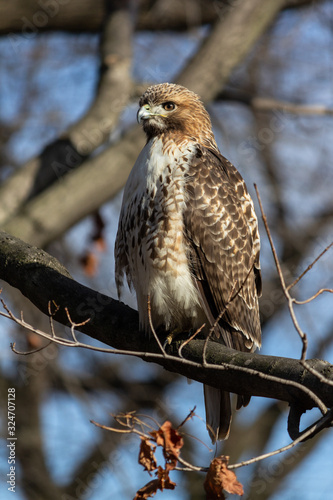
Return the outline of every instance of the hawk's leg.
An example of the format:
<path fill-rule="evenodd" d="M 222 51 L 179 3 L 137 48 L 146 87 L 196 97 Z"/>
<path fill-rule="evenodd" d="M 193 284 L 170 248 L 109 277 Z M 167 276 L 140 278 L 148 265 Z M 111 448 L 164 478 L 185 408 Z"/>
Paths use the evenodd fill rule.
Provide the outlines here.
<path fill-rule="evenodd" d="M 186 329 L 178 327 L 169 332 L 163 344 L 163 346 L 164 350 L 166 346 L 171 344 L 173 340 L 177 337 L 181 335 L 185 341 L 184 345 L 194 338 L 199 332 L 198 330 L 190 329 L 187 334 L 185 334 L 186 330 Z"/>
<path fill-rule="evenodd" d="M 180 328 L 178 327 L 169 332 L 163 344 L 163 348 L 165 349 L 167 345 L 170 345 L 175 338 L 184 331 Z"/>

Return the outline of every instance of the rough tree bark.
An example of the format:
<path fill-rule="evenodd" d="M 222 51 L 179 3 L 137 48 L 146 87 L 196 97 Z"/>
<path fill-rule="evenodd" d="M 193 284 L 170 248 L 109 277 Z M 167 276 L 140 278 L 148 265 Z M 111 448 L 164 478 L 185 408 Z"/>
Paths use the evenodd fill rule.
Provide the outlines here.
<path fill-rule="evenodd" d="M 56 259 L 45 252 L 1 231 L 0 236 L 0 278 L 21 291 L 29 300 L 43 312 L 47 314 L 49 302 L 53 301 L 60 308 L 53 317 L 57 321 L 68 326 L 68 319 L 64 307 L 68 307 L 73 323 L 81 323 L 89 318 L 89 323 L 76 327 L 83 333 L 117 349 L 134 352 L 143 360 L 156 362 L 168 370 L 181 374 L 197 381 L 237 393 L 273 398 L 289 402 L 293 406 L 303 410 L 316 406 L 315 402 L 299 388 L 288 384 L 295 381 L 307 388 L 319 397 L 326 406 L 333 407 L 333 387 L 323 382 L 304 368 L 298 360 L 294 359 L 238 352 L 227 348 L 215 342 L 208 342 L 205 359 L 210 366 L 203 366 L 204 340 L 193 340 L 182 349 L 183 360 L 179 355 L 178 350 L 183 341 L 173 342 L 168 351 L 171 356 L 155 356 L 161 352 L 154 338 L 148 340 L 139 333 L 137 312 L 120 302 L 84 286 L 73 280 L 68 272 Z M 322 360 L 309 360 L 310 365 L 329 380 L 333 382 L 333 366 Z M 224 364 L 229 365 L 222 370 L 218 367 Z M 245 367 L 245 372 L 238 368 Z M 268 377 L 276 377 L 275 381 Z"/>

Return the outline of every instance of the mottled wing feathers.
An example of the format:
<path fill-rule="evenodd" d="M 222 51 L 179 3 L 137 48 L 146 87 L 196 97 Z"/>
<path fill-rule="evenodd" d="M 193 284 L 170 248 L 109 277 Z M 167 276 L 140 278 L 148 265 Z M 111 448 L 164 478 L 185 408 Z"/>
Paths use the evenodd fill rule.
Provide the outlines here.
<path fill-rule="evenodd" d="M 242 350 L 251 350 L 254 346 L 260 346 L 261 333 L 258 310 L 258 296 L 261 292 L 261 283 L 259 261 L 259 238 L 256 219 L 252 202 L 242 178 L 234 166 L 217 151 L 201 147 L 191 164 L 186 185 L 187 193 L 187 207 L 184 214 L 185 233 L 189 243 L 188 249 L 191 268 L 201 295 L 203 307 L 211 323 L 221 314 L 220 330 L 227 346 Z"/>

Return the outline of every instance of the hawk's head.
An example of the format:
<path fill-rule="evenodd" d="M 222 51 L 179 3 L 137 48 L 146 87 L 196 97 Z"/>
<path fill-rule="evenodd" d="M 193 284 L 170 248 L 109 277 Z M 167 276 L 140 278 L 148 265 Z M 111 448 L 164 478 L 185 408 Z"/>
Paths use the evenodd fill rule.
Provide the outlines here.
<path fill-rule="evenodd" d="M 149 139 L 166 132 L 177 132 L 184 136 L 190 137 L 200 141 L 205 137 L 215 142 L 212 134 L 210 118 L 201 101 L 198 95 L 184 87 L 179 85 L 167 83 L 163 83 L 149 87 L 140 98 L 139 104 L 140 108 L 137 114 L 138 123 L 143 122 L 143 128 Z"/>

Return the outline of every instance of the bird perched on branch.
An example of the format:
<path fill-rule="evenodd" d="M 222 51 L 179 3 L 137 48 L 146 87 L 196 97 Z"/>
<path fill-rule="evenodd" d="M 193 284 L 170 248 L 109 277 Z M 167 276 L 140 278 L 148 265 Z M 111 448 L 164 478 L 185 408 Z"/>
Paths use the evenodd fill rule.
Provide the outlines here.
<path fill-rule="evenodd" d="M 186 88 L 174 84 L 165 83 L 149 87 L 140 99 L 137 117 L 148 139 L 130 174 L 124 192 L 115 247 L 115 267 L 117 288 L 119 297 L 125 273 L 129 286 L 135 287 L 141 328 L 150 333 L 150 318 L 155 329 L 164 327 L 171 337 L 177 332 L 199 329 L 205 323 L 204 332 L 231 348 L 250 353 L 261 345 L 261 332 L 257 297 L 261 295 L 261 281 L 259 257 L 260 243 L 256 217 L 251 197 L 239 172 L 220 152 L 215 141 L 209 116 L 198 96 Z M 218 439 L 225 439 L 229 433 L 231 418 L 230 394 L 220 389 L 205 385 L 204 389 L 207 427 L 213 443 Z M 250 402 L 247 396 L 238 395 L 237 408 Z M 150 303 L 151 319 L 148 312 Z"/>

